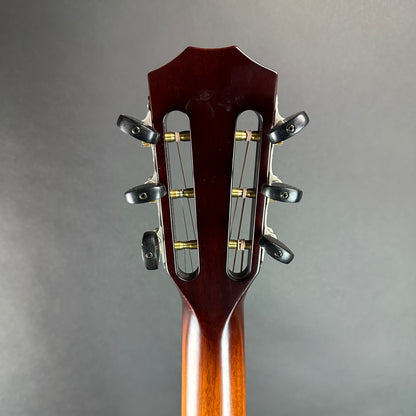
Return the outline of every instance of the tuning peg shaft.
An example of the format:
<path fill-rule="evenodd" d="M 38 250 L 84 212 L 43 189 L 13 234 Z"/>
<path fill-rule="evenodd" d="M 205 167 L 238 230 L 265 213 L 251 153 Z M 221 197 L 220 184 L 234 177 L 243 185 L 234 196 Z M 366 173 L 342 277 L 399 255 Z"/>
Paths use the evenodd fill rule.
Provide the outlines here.
<path fill-rule="evenodd" d="M 284 202 L 295 203 L 300 201 L 303 194 L 302 190 L 290 185 L 278 182 L 273 182 L 271 185 L 265 184 L 262 187 L 262 194 L 267 197 L 273 200 Z"/>
<path fill-rule="evenodd" d="M 268 254 L 274 259 L 286 264 L 290 263 L 294 257 L 294 253 L 284 244 L 275 238 L 270 235 L 264 235 L 259 239 L 259 244 L 266 252 Z"/>
<path fill-rule="evenodd" d="M 166 189 L 164 185 L 159 183 L 147 183 L 142 185 L 137 186 L 125 192 L 125 197 L 128 203 L 133 204 L 140 204 L 154 201 L 161 198 L 167 194 Z"/>
<path fill-rule="evenodd" d="M 117 121 L 117 126 L 125 133 L 137 139 L 149 144 L 154 144 L 158 141 L 159 137 L 159 133 L 154 129 L 150 126 L 146 124 L 142 121 L 130 116 L 126 115 L 120 115 Z"/>
<path fill-rule="evenodd" d="M 303 111 L 292 115 L 284 119 L 271 129 L 268 135 L 269 139 L 272 144 L 276 144 L 288 139 L 289 138 L 298 133 L 308 124 L 309 118 L 306 113 Z"/>
<path fill-rule="evenodd" d="M 154 270 L 158 268 L 159 261 L 160 255 L 160 249 L 158 237 L 156 231 L 148 231 L 143 234 L 141 249 L 144 263 L 147 270 Z"/>

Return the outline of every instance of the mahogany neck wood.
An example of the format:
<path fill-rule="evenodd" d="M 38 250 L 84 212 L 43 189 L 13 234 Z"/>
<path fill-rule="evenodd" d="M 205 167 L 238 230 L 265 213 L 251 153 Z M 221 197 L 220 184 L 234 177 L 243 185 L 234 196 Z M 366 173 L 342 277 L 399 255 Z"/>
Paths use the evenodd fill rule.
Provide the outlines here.
<path fill-rule="evenodd" d="M 182 416 L 246 416 L 245 371 L 244 332 L 244 298 L 238 304 L 224 325 L 212 326 L 200 321 L 184 299 L 183 301 L 182 337 Z"/>

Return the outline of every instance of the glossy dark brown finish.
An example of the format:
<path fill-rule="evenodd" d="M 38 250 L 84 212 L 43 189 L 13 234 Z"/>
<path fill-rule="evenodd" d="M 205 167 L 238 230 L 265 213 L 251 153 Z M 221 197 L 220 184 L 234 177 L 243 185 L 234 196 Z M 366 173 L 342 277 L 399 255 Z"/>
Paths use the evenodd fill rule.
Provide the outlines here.
<path fill-rule="evenodd" d="M 243 302 L 239 303 L 224 327 L 217 325 L 206 326 L 201 324 L 193 311 L 186 302 L 183 303 L 182 364 L 182 416 L 204 416 L 221 415 L 244 416 L 246 412 L 244 342 L 244 321 Z"/>
<path fill-rule="evenodd" d="M 192 133 L 195 199 L 196 203 L 200 266 L 199 274 L 192 281 L 186 281 L 177 276 L 175 270 L 169 199 L 165 197 L 161 201 L 167 263 L 167 267 L 183 298 L 184 305 L 183 338 L 183 399 L 182 416 L 206 416 L 210 415 L 245 416 L 243 309 L 242 303 L 245 292 L 259 270 L 260 262 L 260 248 L 258 243 L 263 231 L 263 214 L 265 202 L 260 187 L 267 181 L 270 144 L 264 133 L 262 137 L 256 205 L 256 215 L 252 254 L 252 269 L 244 280 L 233 280 L 227 274 L 227 254 L 229 207 L 235 126 L 238 115 L 247 110 L 253 110 L 260 114 L 263 120 L 263 132 L 269 132 L 272 126 L 278 74 L 255 63 L 235 47 L 219 49 L 199 49 L 190 47 L 171 62 L 149 74 L 150 100 L 154 127 L 162 136 L 156 146 L 159 181 L 168 187 L 163 135 L 163 123 L 165 115 L 174 110 L 182 111 L 188 115 Z M 191 376 L 189 370 L 191 362 L 195 372 L 199 374 Z M 229 396 L 225 396 L 224 385 L 230 386 Z M 188 377 L 192 377 L 192 389 L 188 388 Z M 231 366 L 228 372 L 223 369 L 226 362 Z M 224 348 L 224 342 L 229 342 L 230 348 Z M 199 403 L 193 407 L 188 403 Z"/>

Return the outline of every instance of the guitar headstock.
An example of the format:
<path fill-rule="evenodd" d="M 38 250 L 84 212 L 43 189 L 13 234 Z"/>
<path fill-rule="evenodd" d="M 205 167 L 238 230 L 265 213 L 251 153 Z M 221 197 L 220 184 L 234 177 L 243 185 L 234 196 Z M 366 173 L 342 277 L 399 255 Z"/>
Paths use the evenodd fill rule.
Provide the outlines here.
<path fill-rule="evenodd" d="M 154 175 L 145 184 L 127 191 L 126 196 L 129 203 L 158 202 L 159 225 L 156 231 L 145 233 L 143 240 L 143 258 L 148 269 L 158 268 L 159 257 L 186 300 L 196 312 L 209 316 L 228 316 L 257 274 L 265 251 L 280 262 L 289 263 L 294 255 L 283 243 L 279 242 L 265 221 L 269 201 L 298 202 L 303 194 L 299 189 L 281 182 L 272 172 L 272 148 L 301 130 L 309 121 L 305 112 L 283 119 L 278 113 L 276 104 L 277 74 L 251 60 L 236 47 L 217 49 L 202 49 L 189 47 L 172 61 L 148 75 L 150 96 L 148 117 L 141 121 L 128 116 L 120 116 L 118 124 L 121 129 L 152 148 L 155 168 Z"/>

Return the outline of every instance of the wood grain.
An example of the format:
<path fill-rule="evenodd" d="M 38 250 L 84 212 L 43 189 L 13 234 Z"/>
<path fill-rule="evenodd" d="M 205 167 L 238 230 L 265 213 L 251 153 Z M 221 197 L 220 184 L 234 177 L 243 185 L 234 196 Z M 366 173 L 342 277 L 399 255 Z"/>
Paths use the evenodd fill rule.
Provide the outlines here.
<path fill-rule="evenodd" d="M 244 315 L 243 300 L 239 303 L 224 326 L 208 326 L 201 324 L 185 300 L 183 306 L 182 373 L 182 416 L 210 416 L 214 415 L 233 416 L 246 416 L 245 371 L 244 336 Z"/>

